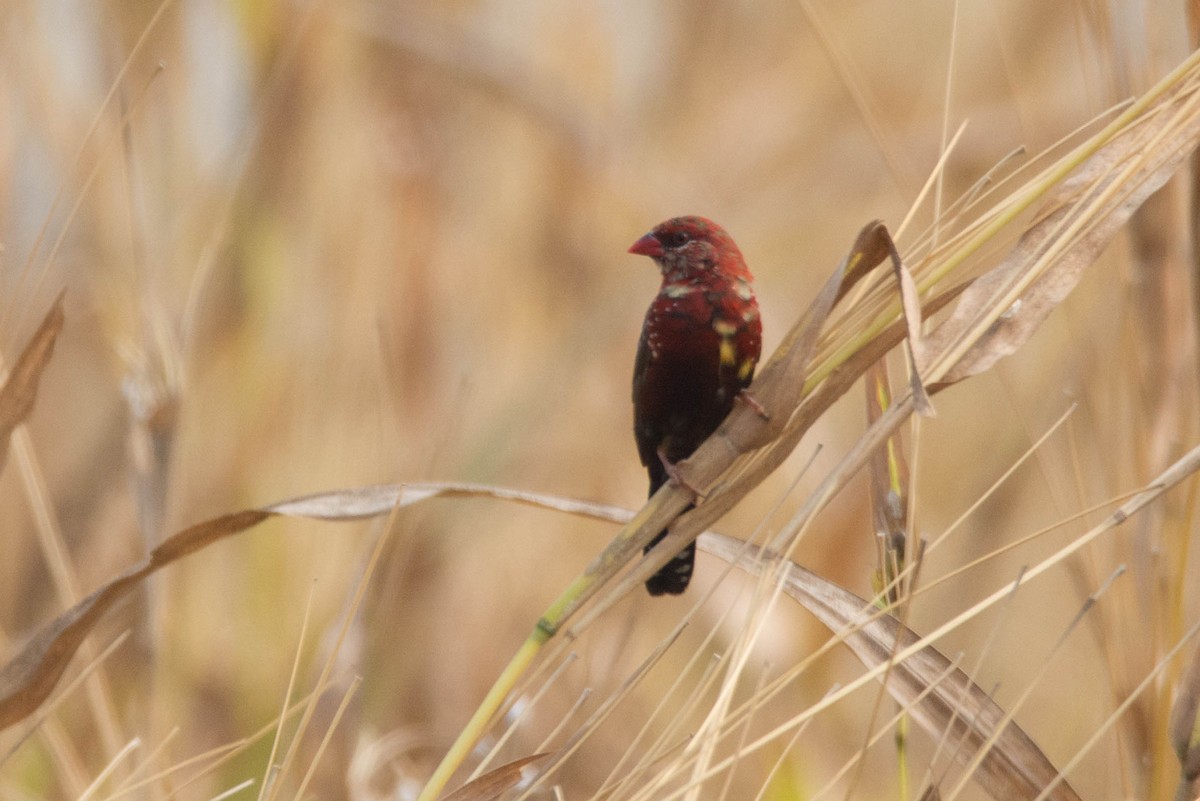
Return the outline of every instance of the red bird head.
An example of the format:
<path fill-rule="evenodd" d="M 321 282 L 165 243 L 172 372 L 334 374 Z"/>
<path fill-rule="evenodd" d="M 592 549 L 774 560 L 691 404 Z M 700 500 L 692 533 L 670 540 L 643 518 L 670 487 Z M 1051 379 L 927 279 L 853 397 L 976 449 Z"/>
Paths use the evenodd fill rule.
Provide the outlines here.
<path fill-rule="evenodd" d="M 665 279 L 672 280 L 701 279 L 707 274 L 716 273 L 729 278 L 735 277 L 750 281 L 752 277 L 737 246 L 725 230 L 712 221 L 700 216 L 685 216 L 670 219 L 658 225 L 629 248 L 630 253 L 649 256 L 657 263 Z"/>

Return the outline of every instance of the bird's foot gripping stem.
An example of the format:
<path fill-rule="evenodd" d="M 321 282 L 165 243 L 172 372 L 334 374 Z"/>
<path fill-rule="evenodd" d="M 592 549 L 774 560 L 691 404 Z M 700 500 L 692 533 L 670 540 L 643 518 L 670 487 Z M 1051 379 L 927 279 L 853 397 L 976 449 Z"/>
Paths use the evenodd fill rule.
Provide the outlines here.
<path fill-rule="evenodd" d="M 771 416 L 763 405 L 752 395 L 748 389 L 742 389 L 736 397 L 756 412 L 761 419 L 770 422 Z"/>
<path fill-rule="evenodd" d="M 676 464 L 670 461 L 663 450 L 660 447 L 657 451 L 657 455 L 672 485 L 678 486 L 689 491 L 697 498 L 704 498 L 703 493 L 684 478 Z"/>

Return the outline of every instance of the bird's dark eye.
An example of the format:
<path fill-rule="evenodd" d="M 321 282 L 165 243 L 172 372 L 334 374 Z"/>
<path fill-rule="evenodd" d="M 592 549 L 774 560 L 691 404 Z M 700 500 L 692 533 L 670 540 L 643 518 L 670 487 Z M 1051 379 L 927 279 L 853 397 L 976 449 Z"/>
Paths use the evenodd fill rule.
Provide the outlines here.
<path fill-rule="evenodd" d="M 688 233 L 683 231 L 675 231 L 664 235 L 662 241 L 663 245 L 669 248 L 678 248 L 690 241 L 690 237 Z"/>

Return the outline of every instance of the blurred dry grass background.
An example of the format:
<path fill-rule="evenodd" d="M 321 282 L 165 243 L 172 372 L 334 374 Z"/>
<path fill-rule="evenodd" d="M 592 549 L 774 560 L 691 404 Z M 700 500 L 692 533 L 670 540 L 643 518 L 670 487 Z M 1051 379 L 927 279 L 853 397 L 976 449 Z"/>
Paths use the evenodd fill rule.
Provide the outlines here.
<path fill-rule="evenodd" d="M 651 264 L 623 250 L 654 223 L 678 213 L 705 213 L 732 231 L 756 274 L 769 351 L 869 218 L 899 223 L 958 123 L 970 122 L 946 172 L 945 198 L 957 197 L 1017 145 L 1036 153 L 1151 81 L 1188 51 L 1181 7 L 1163 3 L 926 2 L 540 3 L 100 2 L 8 0 L 0 10 L 0 345 L 10 359 L 57 291 L 66 286 L 68 323 L 29 429 L 42 489 L 79 590 L 98 586 L 170 530 L 225 511 L 328 488 L 394 480 L 472 480 L 636 507 L 646 491 L 630 433 L 629 381 L 638 329 L 658 279 Z M 1065 429 L 970 519 L 962 533 L 924 568 L 928 578 L 1148 480 L 1196 431 L 1187 278 L 1150 279 L 1123 240 L 1020 355 L 939 398 L 939 417 L 920 426 L 916 529 L 935 536 L 967 507 L 1074 401 L 1080 407 Z M 153 635 L 121 647 L 102 670 L 119 728 L 107 731 L 81 693 L 56 714 L 57 730 L 26 746 L 1 769 L 0 797 L 75 798 L 130 736 L 151 749 L 176 725 L 163 765 L 252 733 L 277 713 L 312 596 L 300 676 L 312 681 L 381 526 L 274 522 L 164 572 L 153 590 Z M 367 796 L 423 779 L 542 610 L 606 542 L 612 527 L 485 501 L 438 501 L 403 514 L 341 665 L 365 682 L 322 765 L 318 797 Z M 1075 633 L 1017 718 L 1060 765 L 1142 677 L 1185 610 L 1158 605 L 1165 534 L 1142 522 L 1116 546 L 1097 547 L 1073 574 L 1026 588 L 1005 611 L 953 635 L 943 649 L 973 662 L 995 626 L 978 681 L 1002 702 L 1017 697 L 1085 598 L 1118 562 L 1130 565 L 1095 626 Z M 530 753 L 584 686 L 611 691 L 672 625 L 689 602 L 632 597 L 577 645 L 580 657 L 512 748 Z M 0 626 L 7 646 L 67 605 L 38 536 L 35 507 L 17 454 L 1 478 Z M 571 799 L 595 789 L 679 669 L 734 598 L 735 581 L 704 608 L 677 648 L 561 777 Z M 719 527 L 743 538 L 780 503 L 786 516 L 862 425 L 862 402 L 847 399 L 783 469 Z M 805 541 L 801 562 L 866 595 L 875 555 L 862 488 L 843 494 Z M 1087 799 L 1149 793 L 1139 760 L 1164 758 L 1147 723 L 1170 692 L 1151 694 L 1072 777 Z M 806 798 L 861 746 L 874 697 L 867 692 L 820 719 L 789 758 L 787 774 Z M 942 621 L 1081 529 L 1082 522 L 936 589 L 911 610 L 918 631 Z M 798 661 L 826 636 L 798 610 L 783 614 L 760 658 L 764 676 Z M 264 771 L 265 742 L 178 797 L 205 798 Z M 887 741 L 872 749 L 854 797 L 894 795 L 894 755 Z M 806 706 L 860 668 L 837 655 L 791 701 Z M 752 797 L 774 754 L 737 774 L 730 797 Z M 1162 201 L 1168 243 L 1181 245 L 1179 207 Z M 374 758 L 366 746 L 398 733 L 404 754 Z M 141 608 L 114 614 L 103 642 L 139 621 Z M 708 586 L 718 567 L 701 556 L 698 584 Z M 147 29 L 111 103 L 104 98 Z M 790 491 L 818 443 L 824 451 Z M 366 784 L 343 783 L 351 765 Z"/>

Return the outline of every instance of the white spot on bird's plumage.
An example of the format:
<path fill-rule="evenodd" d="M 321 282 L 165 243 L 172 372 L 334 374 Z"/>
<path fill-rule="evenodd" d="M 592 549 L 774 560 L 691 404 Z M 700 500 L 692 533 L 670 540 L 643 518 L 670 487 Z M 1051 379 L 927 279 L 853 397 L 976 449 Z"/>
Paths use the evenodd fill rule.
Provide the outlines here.
<path fill-rule="evenodd" d="M 684 283 L 671 283 L 665 285 L 662 290 L 662 294 L 669 298 L 675 299 L 684 297 L 697 291 L 697 286 Z"/>
<path fill-rule="evenodd" d="M 717 318 L 712 324 L 714 331 L 723 338 L 728 338 L 737 333 L 738 329 L 737 325 L 721 318 Z"/>

